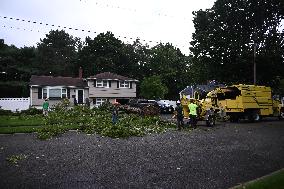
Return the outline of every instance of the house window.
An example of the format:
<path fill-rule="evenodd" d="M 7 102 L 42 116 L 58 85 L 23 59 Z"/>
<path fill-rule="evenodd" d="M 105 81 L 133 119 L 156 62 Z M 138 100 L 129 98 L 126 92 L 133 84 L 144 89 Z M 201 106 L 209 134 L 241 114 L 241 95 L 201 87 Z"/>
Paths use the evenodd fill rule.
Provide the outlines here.
<path fill-rule="evenodd" d="M 106 80 L 96 80 L 96 87 L 103 87 L 107 88 L 108 86 L 108 81 Z"/>
<path fill-rule="evenodd" d="M 65 88 L 43 88 L 42 93 L 42 98 L 45 99 L 45 98 L 56 99 L 67 98 L 67 89 Z"/>
<path fill-rule="evenodd" d="M 62 88 L 61 93 L 62 98 L 66 98 L 67 96 L 67 89 L 63 89 Z"/>
<path fill-rule="evenodd" d="M 130 88 L 130 82 L 128 81 L 120 81 L 120 88 Z"/>
<path fill-rule="evenodd" d="M 103 98 L 96 98 L 96 105 L 99 106 L 103 104 L 103 103 L 107 101 L 107 99 Z"/>
<path fill-rule="evenodd" d="M 43 96 L 42 94 L 43 99 L 46 99 L 47 97 L 47 89 L 43 89 Z"/>
<path fill-rule="evenodd" d="M 49 98 L 61 98 L 61 89 L 49 89 Z"/>

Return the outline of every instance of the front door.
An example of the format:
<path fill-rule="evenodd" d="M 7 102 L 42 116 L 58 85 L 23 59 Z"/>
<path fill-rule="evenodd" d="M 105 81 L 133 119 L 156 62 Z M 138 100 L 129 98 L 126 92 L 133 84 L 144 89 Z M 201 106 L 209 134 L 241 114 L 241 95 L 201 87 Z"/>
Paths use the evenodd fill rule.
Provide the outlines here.
<path fill-rule="evenodd" d="M 83 90 L 78 90 L 78 95 L 77 100 L 78 98 L 78 104 L 83 104 Z"/>

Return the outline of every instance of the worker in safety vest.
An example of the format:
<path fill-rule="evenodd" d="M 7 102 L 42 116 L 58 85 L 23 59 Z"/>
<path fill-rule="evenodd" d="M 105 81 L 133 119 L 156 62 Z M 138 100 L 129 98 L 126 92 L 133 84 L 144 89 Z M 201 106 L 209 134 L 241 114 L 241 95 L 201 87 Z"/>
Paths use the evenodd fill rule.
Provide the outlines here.
<path fill-rule="evenodd" d="M 198 106 L 195 104 L 193 99 L 190 99 L 190 104 L 188 105 L 189 111 L 189 115 L 190 119 L 191 127 L 196 128 L 197 126 L 197 112 Z"/>

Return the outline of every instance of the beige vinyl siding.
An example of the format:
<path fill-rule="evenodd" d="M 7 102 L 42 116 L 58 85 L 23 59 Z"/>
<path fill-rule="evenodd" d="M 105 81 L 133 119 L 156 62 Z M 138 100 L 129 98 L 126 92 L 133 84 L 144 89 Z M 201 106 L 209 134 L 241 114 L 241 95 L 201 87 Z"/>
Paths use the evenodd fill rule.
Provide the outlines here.
<path fill-rule="evenodd" d="M 88 82 L 89 86 L 89 97 L 92 98 L 96 97 L 107 98 L 135 98 L 136 96 L 136 84 L 133 80 L 132 83 L 132 88 L 117 88 L 117 81 L 111 81 L 111 87 L 107 88 L 98 88 L 94 87 L 94 81 L 92 80 Z"/>
<path fill-rule="evenodd" d="M 39 107 L 39 106 L 41 107 L 44 101 L 44 99 L 38 99 L 38 88 L 36 87 L 32 87 L 31 94 L 32 95 L 31 98 L 31 102 L 32 106 L 36 106 Z M 70 105 L 74 105 L 74 98 L 71 96 L 75 95 L 76 97 L 76 92 L 77 88 L 70 88 L 70 97 L 69 102 L 70 100 Z M 49 105 L 50 107 L 61 101 L 62 100 L 49 100 Z M 85 103 L 85 99 L 89 97 L 89 93 L 88 89 L 84 89 L 84 101 Z"/>

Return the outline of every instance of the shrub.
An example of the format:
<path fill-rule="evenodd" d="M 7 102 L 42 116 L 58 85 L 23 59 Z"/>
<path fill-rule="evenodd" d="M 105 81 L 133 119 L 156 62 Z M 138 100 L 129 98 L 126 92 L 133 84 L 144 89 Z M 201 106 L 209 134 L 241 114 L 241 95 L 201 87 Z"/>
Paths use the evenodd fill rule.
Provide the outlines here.
<path fill-rule="evenodd" d="M 0 115 L 13 115 L 13 112 L 10 110 L 6 110 L 0 109 Z"/>
<path fill-rule="evenodd" d="M 42 110 L 35 108 L 31 107 L 33 108 L 30 108 L 26 110 L 22 110 L 21 113 L 22 114 L 29 115 L 33 115 L 42 114 Z"/>

